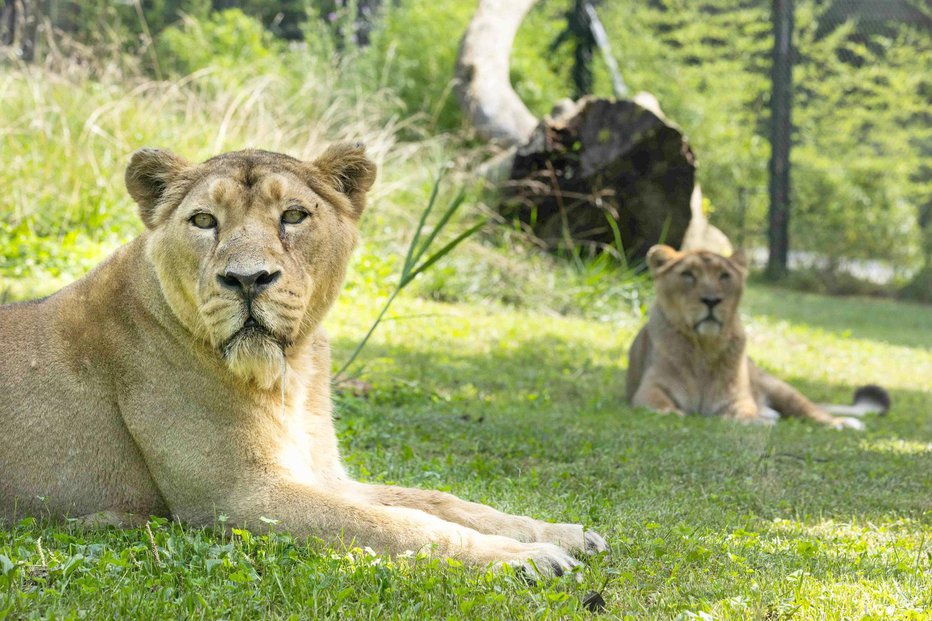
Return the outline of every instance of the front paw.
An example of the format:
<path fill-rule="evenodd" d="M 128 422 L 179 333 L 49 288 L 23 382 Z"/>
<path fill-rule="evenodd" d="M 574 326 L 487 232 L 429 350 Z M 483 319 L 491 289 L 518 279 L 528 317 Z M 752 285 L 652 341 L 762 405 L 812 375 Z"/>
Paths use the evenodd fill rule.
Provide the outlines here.
<path fill-rule="evenodd" d="M 578 561 L 562 548 L 550 543 L 522 543 L 508 538 L 496 536 L 489 536 L 479 559 L 495 567 L 500 567 L 505 564 L 515 569 L 520 570 L 533 577 L 558 577 L 570 572 L 579 565 Z"/>
<path fill-rule="evenodd" d="M 537 541 L 551 543 L 575 554 L 593 554 L 609 550 L 608 546 L 603 537 L 594 531 L 585 531 L 581 525 L 575 524 L 552 524 L 546 523 Z"/>
<path fill-rule="evenodd" d="M 609 551 L 609 547 L 607 543 L 601 535 L 594 531 L 590 530 L 585 532 L 584 536 L 585 540 L 585 552 L 591 555 Z"/>
<path fill-rule="evenodd" d="M 866 428 L 864 422 L 856 418 L 848 417 L 834 417 L 830 423 L 829 423 L 832 428 L 837 430 L 850 429 L 861 431 Z"/>

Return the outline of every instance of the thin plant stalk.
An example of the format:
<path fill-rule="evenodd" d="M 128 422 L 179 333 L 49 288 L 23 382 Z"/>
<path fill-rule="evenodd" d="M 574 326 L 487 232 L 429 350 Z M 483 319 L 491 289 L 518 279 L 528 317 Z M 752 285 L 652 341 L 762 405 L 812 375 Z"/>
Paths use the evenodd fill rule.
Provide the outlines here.
<path fill-rule="evenodd" d="M 420 274 L 428 269 L 445 256 L 454 250 L 457 246 L 480 230 L 487 223 L 484 219 L 462 232 L 438 250 L 432 253 L 422 262 L 421 261 L 439 234 L 448 224 L 454 214 L 465 201 L 465 192 L 461 189 L 447 207 L 430 233 L 422 240 L 422 235 L 426 222 L 436 203 L 443 174 L 442 170 L 435 182 L 427 205 L 421 215 L 413 237 L 408 248 L 398 283 L 386 301 L 377 317 L 364 337 L 356 347 L 345 364 L 340 369 L 335 376 L 339 380 L 356 359 L 365 346 L 398 294 Z"/>

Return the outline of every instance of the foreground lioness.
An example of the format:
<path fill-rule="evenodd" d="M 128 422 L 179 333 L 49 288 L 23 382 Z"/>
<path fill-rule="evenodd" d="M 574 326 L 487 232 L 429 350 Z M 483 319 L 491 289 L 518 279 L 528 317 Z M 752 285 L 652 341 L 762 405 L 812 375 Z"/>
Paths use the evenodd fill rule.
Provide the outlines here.
<path fill-rule="evenodd" d="M 312 163 L 265 151 L 230 152 L 195 166 L 166 151 L 144 149 L 134 154 L 126 172 L 126 186 L 137 204 L 147 230 L 83 278 L 47 299 L 0 308 L 0 516 L 10 520 L 22 515 L 85 516 L 169 515 L 192 524 L 207 524 L 223 513 L 231 523 L 262 527 L 261 517 L 275 519 L 292 534 L 366 546 L 392 554 L 425 549 L 478 564 L 532 562 L 539 571 L 560 573 L 577 563 L 569 553 L 606 549 L 601 537 L 574 524 L 553 524 L 507 514 L 439 492 L 363 484 L 350 479 L 341 464 L 331 416 L 329 346 L 320 323 L 338 294 L 375 169 L 361 147 L 337 144 Z"/>
<path fill-rule="evenodd" d="M 760 370 L 746 355 L 746 337 L 737 311 L 747 272 L 745 257 L 740 251 L 728 258 L 706 251 L 679 252 L 666 245 L 656 245 L 647 253 L 647 263 L 655 283 L 656 299 L 647 323 L 638 334 L 629 352 L 629 366 L 626 380 L 628 400 L 633 404 L 662 412 L 719 415 L 745 422 L 774 422 L 780 415 L 804 417 L 832 427 L 862 429 L 864 424 L 855 418 L 833 416 L 831 412 L 856 416 L 872 412 L 885 412 L 889 405 L 889 396 L 877 386 L 864 387 L 856 393 L 854 406 L 818 406 L 788 384 Z"/>

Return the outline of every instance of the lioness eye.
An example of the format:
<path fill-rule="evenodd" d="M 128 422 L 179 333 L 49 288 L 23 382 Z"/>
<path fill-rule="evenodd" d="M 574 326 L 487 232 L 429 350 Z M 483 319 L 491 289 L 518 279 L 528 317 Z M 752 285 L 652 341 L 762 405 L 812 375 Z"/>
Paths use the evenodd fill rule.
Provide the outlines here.
<path fill-rule="evenodd" d="M 217 219 L 212 215 L 205 212 L 195 213 L 190 219 L 190 222 L 195 226 L 202 229 L 209 229 L 217 227 Z"/>
<path fill-rule="evenodd" d="M 695 276 L 692 272 L 687 270 L 688 271 L 683 271 L 681 274 L 682 277 L 689 282 L 695 282 Z"/>
<path fill-rule="evenodd" d="M 284 211 L 281 217 L 281 221 L 286 224 L 297 224 L 304 220 L 309 215 L 304 210 L 292 208 Z"/>
<path fill-rule="evenodd" d="M 720 276 L 720 280 L 722 281 L 726 281 L 730 280 L 731 276 L 728 272 L 722 272 Z"/>

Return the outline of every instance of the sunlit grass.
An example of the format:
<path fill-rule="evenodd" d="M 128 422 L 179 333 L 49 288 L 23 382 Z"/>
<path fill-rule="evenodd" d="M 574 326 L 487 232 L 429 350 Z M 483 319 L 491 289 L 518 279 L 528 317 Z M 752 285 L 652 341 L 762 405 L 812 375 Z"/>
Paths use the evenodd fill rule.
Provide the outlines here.
<path fill-rule="evenodd" d="M 753 285 L 744 302 L 752 356 L 760 365 L 794 382 L 816 400 L 846 402 L 857 385 L 877 382 L 891 389 L 894 405 L 888 417 L 868 419 L 865 434 L 832 431 L 791 420 L 772 428 L 742 427 L 717 419 L 662 417 L 627 407 L 623 400 L 627 349 L 641 323 L 646 287 L 596 263 L 573 267 L 533 252 L 501 228 L 489 228 L 417 279 L 392 307 L 355 366 L 374 387 L 367 398 L 338 398 L 338 426 L 347 465 L 361 479 L 443 489 L 508 510 L 553 520 L 576 520 L 603 532 L 613 547 L 610 557 L 593 559 L 578 583 L 573 579 L 532 584 L 508 573 L 493 574 L 440 560 L 374 558 L 361 551 L 332 550 L 277 534 L 266 537 L 191 529 L 159 519 L 150 522 L 159 559 L 145 530 L 90 532 L 28 520 L 0 531 L 0 617 L 241 618 L 529 618 L 587 616 L 579 603 L 587 590 L 602 590 L 609 618 L 927 618 L 932 602 L 932 320 L 928 307 L 876 300 L 833 299 Z M 397 281 L 406 247 L 431 190 L 432 174 L 450 157 L 466 169 L 474 154 L 452 154 L 443 138 L 399 145 L 395 133 L 412 119 L 389 121 L 349 93 L 246 75 L 231 84 L 208 72 L 167 82 L 121 77 L 110 82 L 17 69 L 0 74 L 0 188 L 0 282 L 0 298 L 23 299 L 51 292 L 91 268 L 115 246 L 142 230 L 121 181 L 128 154 L 144 144 L 168 147 L 196 161 L 226 149 L 255 145 L 309 158 L 333 138 L 363 139 L 382 167 L 344 293 L 327 321 L 337 369 L 363 337 Z M 450 183 L 466 187 L 468 198 L 452 229 L 462 231 L 486 211 L 485 197 L 464 174 Z"/>
<path fill-rule="evenodd" d="M 374 389 L 367 399 L 344 397 L 337 402 L 338 424 L 348 468 L 363 479 L 443 489 L 508 510 L 548 519 L 580 521 L 603 532 L 612 544 L 612 555 L 593 560 L 578 584 L 572 579 L 530 585 L 510 575 L 494 575 L 438 561 L 391 560 L 296 543 L 285 537 L 258 538 L 187 529 L 160 521 L 152 524 L 163 565 L 155 564 L 145 530 L 89 533 L 31 524 L 0 532 L 0 550 L 15 566 L 9 588 L 0 599 L 16 616 L 84 610 L 94 617 L 114 615 L 263 617 L 454 616 L 526 618 L 584 615 L 579 601 L 588 590 L 602 590 L 610 616 L 831 619 L 872 617 L 921 618 L 932 605 L 932 422 L 928 419 L 932 398 L 925 378 L 908 371 L 929 363 L 928 348 L 889 345 L 863 337 L 856 326 L 844 339 L 845 324 L 818 328 L 749 315 L 755 327 L 755 356 L 765 367 L 781 369 L 792 358 L 792 376 L 813 395 L 828 400 L 848 400 L 851 386 L 872 381 L 893 385 L 894 406 L 888 417 L 867 419 L 866 433 L 837 432 L 790 420 L 773 428 L 743 427 L 717 419 L 662 417 L 628 408 L 622 400 L 626 349 L 642 319 L 630 315 L 617 322 L 565 317 L 493 304 L 449 304 L 401 296 L 359 360 Z M 334 365 L 342 361 L 368 327 L 382 299 L 358 284 L 342 297 L 327 323 L 335 346 Z M 894 352 L 904 360 L 881 373 L 852 359 L 843 379 L 834 382 L 824 360 L 841 356 L 852 339 L 872 347 L 881 358 Z M 33 575 L 39 536 L 48 558 L 48 574 Z M 811 296 L 806 302 L 823 311 L 844 302 Z M 783 345 L 787 337 L 810 346 L 788 356 Z M 768 297 L 773 291 L 754 287 L 749 297 Z M 915 306 L 902 305 L 903 321 Z"/>
<path fill-rule="evenodd" d="M 872 441 L 862 441 L 860 446 L 863 450 L 884 453 L 892 453 L 906 455 L 921 455 L 927 453 L 932 453 L 932 443 L 915 441 L 897 438 L 882 438 Z"/>

